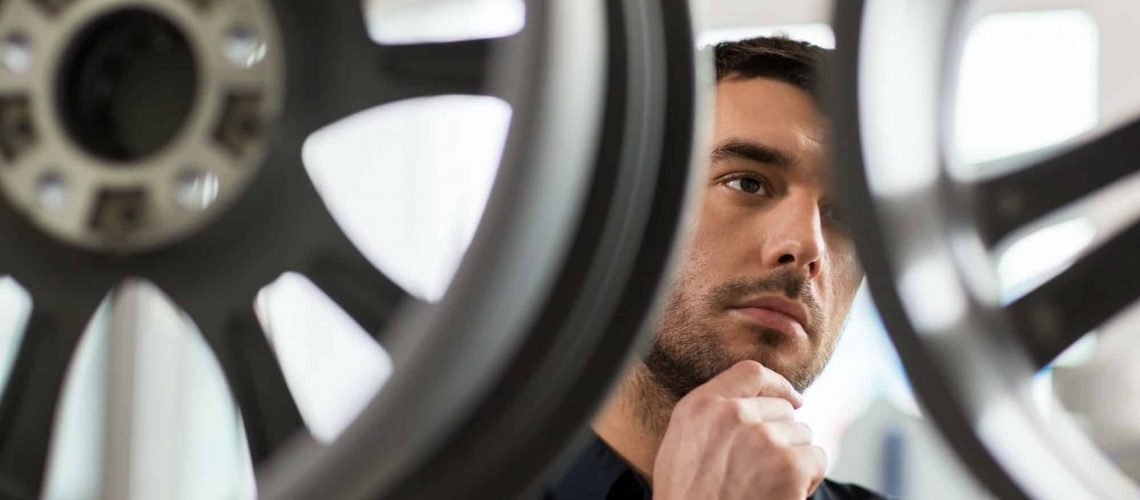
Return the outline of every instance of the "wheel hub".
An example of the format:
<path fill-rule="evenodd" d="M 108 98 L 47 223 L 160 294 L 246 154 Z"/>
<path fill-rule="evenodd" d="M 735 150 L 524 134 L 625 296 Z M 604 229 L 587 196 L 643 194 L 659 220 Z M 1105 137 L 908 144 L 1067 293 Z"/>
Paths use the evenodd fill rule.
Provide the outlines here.
<path fill-rule="evenodd" d="M 72 42 L 59 69 L 60 79 L 56 98 L 69 135 L 86 151 L 98 157 L 131 166 L 138 160 L 154 154 L 171 142 L 183 127 L 194 103 L 197 72 L 196 62 L 186 39 L 176 27 L 158 15 L 142 10 L 125 10 L 112 13 L 94 22 Z"/>
<path fill-rule="evenodd" d="M 180 241 L 211 222 L 237 198 L 262 164 L 271 130 L 282 106 L 284 70 L 276 25 L 267 4 L 254 0 L 191 3 L 129 0 L 106 2 L 6 2 L 0 15 L 0 32 L 6 40 L 0 82 L 0 194 L 34 226 L 62 242 L 94 251 L 128 253 L 150 250 Z"/>

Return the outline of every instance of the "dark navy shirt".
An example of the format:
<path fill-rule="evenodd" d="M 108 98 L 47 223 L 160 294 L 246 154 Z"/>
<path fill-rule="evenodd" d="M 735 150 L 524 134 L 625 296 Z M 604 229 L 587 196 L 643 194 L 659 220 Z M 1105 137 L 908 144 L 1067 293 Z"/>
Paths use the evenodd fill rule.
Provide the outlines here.
<path fill-rule="evenodd" d="M 563 477 L 546 490 L 543 500 L 651 500 L 652 493 L 646 481 L 621 460 L 603 441 L 593 435 L 589 444 L 572 464 Z M 885 497 L 860 487 L 825 480 L 812 496 L 810 500 L 877 500 Z"/>

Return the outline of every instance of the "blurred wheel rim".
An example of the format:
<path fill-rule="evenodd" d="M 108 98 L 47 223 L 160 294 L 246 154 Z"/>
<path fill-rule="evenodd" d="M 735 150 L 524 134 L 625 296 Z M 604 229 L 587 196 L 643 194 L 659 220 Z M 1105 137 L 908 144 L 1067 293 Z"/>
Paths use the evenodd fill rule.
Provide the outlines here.
<path fill-rule="evenodd" d="M 1099 276 L 1139 242 L 1135 224 L 1050 281 L 1008 305 L 1002 305 L 993 273 L 986 264 L 987 254 L 1004 237 L 1091 192 L 1116 183 L 1136 169 L 1112 158 L 1135 147 L 1123 139 L 1134 135 L 1132 124 L 1087 144 L 1005 160 L 1024 167 L 987 180 L 961 181 L 948 174 L 947 147 L 952 121 L 954 80 L 969 16 L 969 2 L 942 0 L 922 3 L 838 2 L 835 20 L 837 47 L 830 104 L 836 121 L 837 176 L 856 228 L 855 236 L 871 290 L 912 383 L 931 418 L 967 466 L 998 498 L 1130 498 L 1140 494 L 1136 486 L 1066 416 L 1056 415 L 1047 423 L 1030 398 L 1029 383 L 1036 372 L 1087 332 L 1135 302 L 1138 289 L 1122 277 L 1105 285 L 1102 304 L 1090 307 L 1084 300 L 1056 301 L 1089 290 L 1089 276 Z M 1089 162 L 1103 168 L 1074 175 L 1074 166 Z M 1136 266 L 1126 262 L 1119 268 L 1124 277 L 1140 273 Z M 1030 200 L 1009 209 L 1009 199 Z"/>

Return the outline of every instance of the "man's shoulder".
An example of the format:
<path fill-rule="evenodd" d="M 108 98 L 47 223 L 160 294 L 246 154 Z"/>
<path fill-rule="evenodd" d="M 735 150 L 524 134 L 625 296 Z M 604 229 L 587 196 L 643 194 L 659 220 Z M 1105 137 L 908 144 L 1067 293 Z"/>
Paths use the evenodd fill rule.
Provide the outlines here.
<path fill-rule="evenodd" d="M 826 479 L 812 496 L 810 500 L 874 500 L 887 499 L 888 497 L 854 484 L 842 483 Z"/>

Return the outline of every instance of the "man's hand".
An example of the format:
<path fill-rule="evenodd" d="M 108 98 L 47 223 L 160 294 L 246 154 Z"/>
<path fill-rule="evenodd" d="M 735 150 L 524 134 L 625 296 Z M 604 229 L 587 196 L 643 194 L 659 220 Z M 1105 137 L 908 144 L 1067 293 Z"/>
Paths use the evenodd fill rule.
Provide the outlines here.
<path fill-rule="evenodd" d="M 738 499 L 773 499 L 802 500 L 810 496 L 823 480 L 827 463 L 825 452 L 812 444 L 812 432 L 806 425 L 794 420 L 793 410 L 802 404 L 802 398 L 784 377 L 754 361 L 742 361 L 686 395 L 676 405 L 656 458 L 652 479 L 655 500 Z"/>

